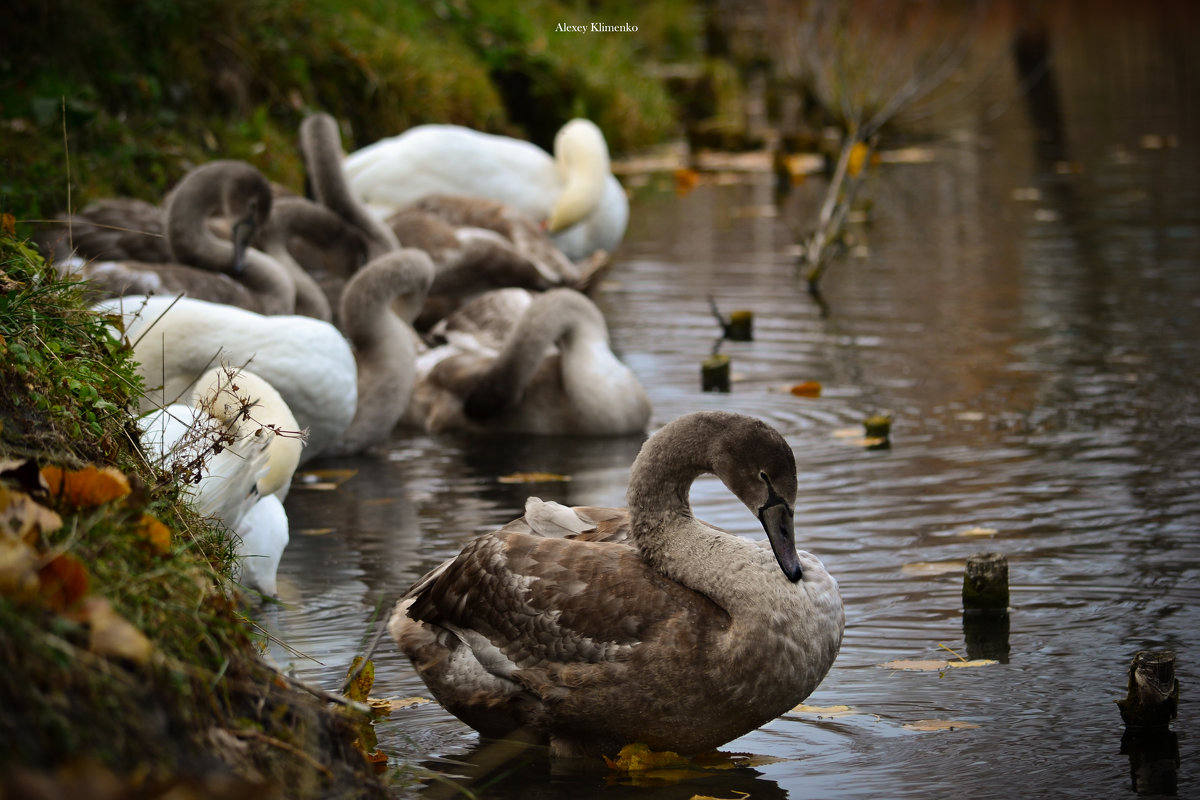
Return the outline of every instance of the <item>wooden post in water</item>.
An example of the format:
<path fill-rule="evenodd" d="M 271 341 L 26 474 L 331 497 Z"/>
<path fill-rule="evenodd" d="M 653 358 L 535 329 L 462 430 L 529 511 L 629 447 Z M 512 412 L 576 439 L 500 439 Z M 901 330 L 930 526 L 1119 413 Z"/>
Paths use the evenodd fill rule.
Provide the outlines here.
<path fill-rule="evenodd" d="M 730 358 L 723 354 L 715 353 L 702 362 L 702 392 L 730 392 Z"/>
<path fill-rule="evenodd" d="M 1010 650 L 1009 640 L 1010 624 L 1008 608 L 1009 602 L 1008 569 L 1006 556 L 998 553 L 979 553 L 968 558 L 964 574 L 962 593 L 963 603 L 963 629 L 969 659 L 993 659 L 1007 664 Z"/>
<path fill-rule="evenodd" d="M 1126 727 L 1155 728 L 1165 727 L 1176 717 L 1179 695 L 1179 683 L 1175 676 L 1176 654 L 1172 651 L 1140 651 L 1130 665 L 1126 698 L 1116 701 Z"/>
<path fill-rule="evenodd" d="M 962 591 L 964 612 L 981 612 L 986 614 L 1007 616 L 1009 603 L 1008 566 L 1006 557 L 998 553 L 981 553 L 970 557 L 967 561 Z"/>
<path fill-rule="evenodd" d="M 1136 654 L 1129 668 L 1126 697 L 1116 701 L 1125 725 L 1120 751 L 1129 756 L 1133 790 L 1140 795 L 1150 794 L 1172 796 L 1177 795 L 1177 774 L 1180 764 L 1178 737 L 1169 727 L 1170 721 L 1176 717 L 1180 688 L 1175 673 L 1176 653 L 1164 651 L 1142 651 Z"/>
<path fill-rule="evenodd" d="M 724 323 L 724 337 L 734 341 L 753 341 L 753 312 L 748 310 L 738 310 L 731 313 L 728 321 Z"/>

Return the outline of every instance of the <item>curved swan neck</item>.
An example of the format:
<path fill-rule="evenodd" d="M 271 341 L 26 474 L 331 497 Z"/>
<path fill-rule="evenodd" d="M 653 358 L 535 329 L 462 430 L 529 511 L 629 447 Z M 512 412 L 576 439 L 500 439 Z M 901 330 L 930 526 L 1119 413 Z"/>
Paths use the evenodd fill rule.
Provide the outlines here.
<path fill-rule="evenodd" d="M 328 114 L 313 114 L 303 121 L 300 132 L 301 148 L 314 193 L 319 201 L 365 234 L 368 244 L 368 258 L 373 259 L 387 252 L 399 249 L 400 244 L 395 235 L 387 226 L 375 219 L 351 193 L 343 170 L 340 134 L 335 120 Z"/>
<path fill-rule="evenodd" d="M 346 285 L 339 304 L 339 323 L 347 337 L 354 343 L 356 349 L 369 350 L 391 341 L 394 331 L 410 327 L 433 281 L 434 266 L 426 253 L 414 249 L 401 249 L 372 261 L 359 270 Z M 399 317 L 393 310 L 393 301 L 399 301 Z"/>
<path fill-rule="evenodd" d="M 550 347 L 561 341 L 564 359 L 570 358 L 572 346 L 580 340 L 607 339 L 607 330 L 602 316 L 592 303 L 576 291 L 568 289 L 555 289 L 538 295 L 522 316 L 505 342 L 504 348 L 472 391 L 468 401 L 468 414 L 475 415 L 488 409 L 501 410 L 518 402 L 529 382 L 538 369 Z"/>
<path fill-rule="evenodd" d="M 578 119 L 567 122 L 555 137 L 555 161 L 564 184 L 562 192 L 556 200 L 547 223 L 547 230 L 552 233 L 560 231 L 578 222 L 593 212 L 603 198 L 607 178 L 610 172 L 610 161 L 606 142 L 598 127 L 587 120 Z"/>
<path fill-rule="evenodd" d="M 189 172 L 171 194 L 166 211 L 167 242 L 175 260 L 181 263 L 227 274 L 235 269 L 235 250 L 233 244 L 214 235 L 208 228 L 208 218 L 219 212 L 229 214 L 243 221 L 261 227 L 269 217 L 272 201 L 270 186 L 264 177 L 252 166 L 243 162 L 224 160 L 207 163 Z"/>

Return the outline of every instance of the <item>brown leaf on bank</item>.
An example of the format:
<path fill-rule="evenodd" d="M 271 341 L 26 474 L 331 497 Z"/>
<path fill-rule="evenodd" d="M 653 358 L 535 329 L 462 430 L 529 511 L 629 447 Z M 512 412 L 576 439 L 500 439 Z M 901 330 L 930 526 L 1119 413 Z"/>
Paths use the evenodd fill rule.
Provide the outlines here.
<path fill-rule="evenodd" d="M 30 544 L 35 543 L 38 533 L 49 533 L 59 529 L 62 525 L 62 519 L 58 514 L 34 501 L 29 495 L 0 485 L 0 538 L 12 537 Z"/>
<path fill-rule="evenodd" d="M 124 497 L 130 493 L 131 488 L 127 477 L 114 467 L 97 467 L 91 466 L 78 470 L 65 470 L 55 465 L 45 465 L 40 472 L 46 481 L 51 495 L 66 505 L 78 508 L 91 508 Z"/>
<path fill-rule="evenodd" d="M 105 597 L 93 596 L 86 600 L 79 614 L 75 615 L 79 620 L 88 624 L 90 629 L 89 649 L 99 655 L 123 658 L 139 664 L 145 664 L 153 652 L 154 646 L 144 634 L 112 608 L 111 604 Z"/>
<path fill-rule="evenodd" d="M 164 555 L 170 552 L 172 536 L 170 529 L 156 518 L 148 514 L 143 514 L 135 529 L 136 533 L 146 540 L 157 554 Z"/>
<path fill-rule="evenodd" d="M 39 559 L 35 550 L 23 541 L 14 538 L 0 537 L 0 595 L 19 601 L 28 601 L 37 596 L 39 581 L 37 564 Z"/>
<path fill-rule="evenodd" d="M 75 608 L 89 592 L 89 580 L 86 568 L 76 557 L 69 553 L 62 553 L 43 566 L 38 572 L 39 586 L 39 594 L 43 602 L 50 608 L 60 612 Z"/>

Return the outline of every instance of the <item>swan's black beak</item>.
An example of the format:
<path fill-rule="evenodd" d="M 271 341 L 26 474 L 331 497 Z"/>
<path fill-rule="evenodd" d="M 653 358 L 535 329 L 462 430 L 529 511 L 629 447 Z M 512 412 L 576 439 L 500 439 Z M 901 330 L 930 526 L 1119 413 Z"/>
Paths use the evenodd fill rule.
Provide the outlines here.
<path fill-rule="evenodd" d="M 251 242 L 257 230 L 257 223 L 255 217 L 255 204 L 252 203 L 250 211 L 244 216 L 235 221 L 232 230 L 232 241 L 234 248 L 234 257 L 231 272 L 233 276 L 240 276 L 244 273 L 246 250 L 251 246 Z"/>
<path fill-rule="evenodd" d="M 773 494 L 768 504 L 760 508 L 758 517 L 766 533 L 777 561 L 785 576 L 794 583 L 802 579 L 803 575 L 795 544 L 793 511 L 784 501 Z"/>

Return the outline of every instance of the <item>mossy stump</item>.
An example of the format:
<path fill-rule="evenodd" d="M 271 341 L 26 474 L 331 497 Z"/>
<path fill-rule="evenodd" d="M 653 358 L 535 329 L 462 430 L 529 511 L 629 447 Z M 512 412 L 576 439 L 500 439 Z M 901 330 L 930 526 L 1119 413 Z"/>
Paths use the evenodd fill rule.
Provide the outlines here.
<path fill-rule="evenodd" d="M 731 313 L 728 320 L 723 323 L 725 338 L 734 341 L 753 341 L 753 312 L 749 310 L 738 310 Z"/>
<path fill-rule="evenodd" d="M 1175 676 L 1176 655 L 1172 650 L 1157 651 L 1140 651 L 1130 664 L 1126 698 L 1116 701 L 1125 725 L 1134 728 L 1164 728 L 1176 717 L 1179 697 L 1179 683 Z"/>
<path fill-rule="evenodd" d="M 968 615 L 975 615 L 999 617 L 1008 615 L 1009 594 L 1007 557 L 1000 553 L 980 553 L 968 558 L 964 575 L 962 594 L 964 613 Z"/>
<path fill-rule="evenodd" d="M 731 383 L 730 374 L 730 357 L 722 354 L 715 354 L 702 361 L 701 377 L 702 391 L 707 392 L 730 392 Z"/>

